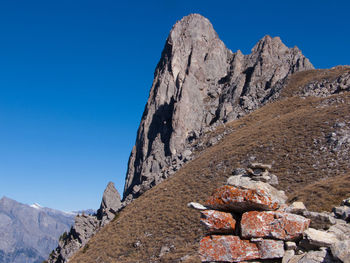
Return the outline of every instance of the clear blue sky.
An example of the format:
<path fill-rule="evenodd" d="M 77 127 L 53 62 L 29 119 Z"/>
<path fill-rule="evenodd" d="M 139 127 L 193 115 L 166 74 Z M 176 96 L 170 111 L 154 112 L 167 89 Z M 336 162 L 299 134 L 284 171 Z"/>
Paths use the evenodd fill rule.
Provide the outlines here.
<path fill-rule="evenodd" d="M 104 188 L 109 181 L 113 181 L 122 195 L 128 157 L 135 141 L 137 129 L 152 82 L 154 69 L 158 61 L 167 36 L 173 24 L 188 13 L 199 13 L 209 18 L 220 37 L 231 50 L 241 49 L 246 55 L 257 41 L 265 35 L 279 36 L 287 46 L 297 45 L 317 68 L 325 68 L 350 63 L 349 1 L 206 1 L 134 1 L 44 0 L 0 0 L 0 197 L 4 195 L 25 203 L 37 202 L 42 205 L 67 211 L 89 208 L 98 208 Z"/>

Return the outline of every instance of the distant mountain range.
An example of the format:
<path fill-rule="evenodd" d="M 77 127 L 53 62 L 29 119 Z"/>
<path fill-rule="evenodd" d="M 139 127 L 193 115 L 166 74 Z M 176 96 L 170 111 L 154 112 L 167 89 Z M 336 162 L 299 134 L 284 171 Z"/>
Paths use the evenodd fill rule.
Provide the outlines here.
<path fill-rule="evenodd" d="M 29 205 L 20 203 L 7 197 L 0 198 L 0 263 L 40 263 L 45 260 L 53 249 L 57 246 L 60 235 L 71 228 L 74 222 L 75 215 L 84 213 L 86 214 L 95 213 L 91 210 L 72 212 L 63 212 L 49 208 L 43 207 L 38 204 Z"/>

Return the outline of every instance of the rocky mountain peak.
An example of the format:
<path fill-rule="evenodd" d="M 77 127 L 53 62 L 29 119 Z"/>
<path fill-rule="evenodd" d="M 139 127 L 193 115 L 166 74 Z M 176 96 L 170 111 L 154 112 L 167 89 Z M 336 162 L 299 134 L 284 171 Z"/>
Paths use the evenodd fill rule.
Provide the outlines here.
<path fill-rule="evenodd" d="M 159 63 L 156 69 L 153 83 L 138 132 L 135 145 L 130 156 L 124 192 L 124 201 L 127 203 L 163 180 L 176 171 L 185 161 L 190 159 L 191 148 L 190 143 L 207 131 L 222 123 L 236 119 L 260 107 L 269 101 L 277 97 L 287 77 L 295 72 L 313 68 L 312 64 L 302 54 L 299 49 L 286 47 L 278 37 L 266 36 L 257 43 L 249 55 L 243 55 L 239 50 L 235 53 L 229 50 L 219 38 L 209 20 L 198 14 L 191 14 L 178 21 L 172 29 L 168 37 Z"/>
<path fill-rule="evenodd" d="M 284 45 L 279 37 L 272 37 L 268 35 L 266 35 L 260 40 L 258 42 L 252 49 L 251 52 L 254 53 L 263 53 L 272 55 L 277 52 L 287 52 L 288 50 L 288 48 Z"/>

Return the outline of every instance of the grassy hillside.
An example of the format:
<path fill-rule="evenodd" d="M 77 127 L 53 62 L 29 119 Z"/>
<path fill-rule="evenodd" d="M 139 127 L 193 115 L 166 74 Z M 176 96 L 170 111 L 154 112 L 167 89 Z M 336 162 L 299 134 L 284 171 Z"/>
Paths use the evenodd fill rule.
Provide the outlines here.
<path fill-rule="evenodd" d="M 81 249 L 70 262 L 74 263 L 125 262 L 199 262 L 196 252 L 198 244 L 203 232 L 199 222 L 199 213 L 186 207 L 187 203 L 193 201 L 204 202 L 214 189 L 224 183 L 235 167 L 245 167 L 252 159 L 273 165 L 272 172 L 278 176 L 280 183 L 279 188 L 285 190 L 292 200 L 303 200 L 310 209 L 317 210 L 328 210 L 350 194 L 350 164 L 346 144 L 337 149 L 329 136 L 333 132 L 342 137 L 350 123 L 350 93 L 345 93 L 323 98 L 308 97 L 302 98 L 292 95 L 298 93 L 299 87 L 317 79 L 333 78 L 350 68 L 339 68 L 332 70 L 316 70 L 295 74 L 282 94 L 283 99 L 267 105 L 247 116 L 218 128 L 217 132 L 230 128 L 234 131 L 222 139 L 219 143 L 200 152 L 196 153 L 197 157 L 186 165 L 170 178 L 147 192 L 128 206 L 108 225 L 93 237 L 85 248 Z M 165 246 L 169 248 L 165 254 Z M 163 254 L 159 257 L 163 246 Z"/>

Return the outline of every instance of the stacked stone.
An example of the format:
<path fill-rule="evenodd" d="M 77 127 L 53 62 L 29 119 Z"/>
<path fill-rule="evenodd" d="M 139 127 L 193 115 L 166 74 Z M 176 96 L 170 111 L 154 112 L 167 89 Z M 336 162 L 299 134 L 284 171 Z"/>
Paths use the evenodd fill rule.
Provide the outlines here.
<path fill-rule="evenodd" d="M 286 263 L 319 262 L 342 262 L 350 262 L 342 259 L 350 256 L 349 252 L 344 252 L 343 249 L 349 250 L 347 236 L 340 241 L 332 231 L 319 230 L 309 227 L 312 219 L 314 226 L 329 227 L 339 223 L 331 214 L 323 213 L 309 212 L 301 202 L 296 202 L 289 206 L 285 204 L 287 198 L 283 191 L 279 191 L 267 182 L 278 182 L 276 177 L 268 173 L 272 166 L 256 163 L 250 165 L 247 170 L 241 168 L 233 171 L 234 176 L 228 179 L 227 184 L 215 190 L 204 206 L 196 203 L 189 203 L 190 207 L 201 210 L 201 222 L 206 229 L 207 235 L 200 240 L 199 253 L 202 262 L 224 262 L 263 261 L 267 260 Z M 338 244 L 339 255 L 336 257 L 335 244 Z M 341 229 L 336 231 L 344 233 L 344 224 Z M 346 230 L 350 229 L 344 220 Z"/>

